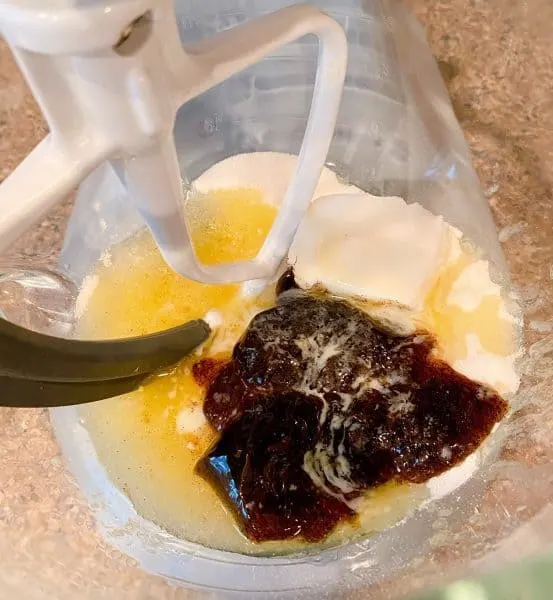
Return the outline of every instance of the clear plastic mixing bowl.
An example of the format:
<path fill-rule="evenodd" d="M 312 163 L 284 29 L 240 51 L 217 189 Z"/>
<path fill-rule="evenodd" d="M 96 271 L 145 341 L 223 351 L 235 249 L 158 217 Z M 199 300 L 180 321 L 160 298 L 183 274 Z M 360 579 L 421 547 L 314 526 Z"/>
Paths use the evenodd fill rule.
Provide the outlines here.
<path fill-rule="evenodd" d="M 548 514 L 553 472 L 546 462 L 552 449 L 548 434 L 551 341 L 547 298 L 551 281 L 532 283 L 548 269 L 547 250 L 553 244 L 539 232 L 526 245 L 529 249 L 527 274 L 516 254 L 518 247 L 507 245 L 519 296 L 531 323 L 525 333 L 526 355 L 521 365 L 526 378 L 513 404 L 514 413 L 488 444 L 485 464 L 471 480 L 448 496 L 428 504 L 391 529 L 346 546 L 303 556 L 259 558 L 212 550 L 180 540 L 137 515 L 130 501 L 111 483 L 97 457 L 77 409 L 71 407 L 50 411 L 63 458 L 54 442 L 44 411 L 1 411 L 2 431 L 0 489 L 0 590 L 6 597 L 45 598 L 189 598 L 195 595 L 179 586 L 197 587 L 211 594 L 240 597 L 389 597 L 509 559 L 521 536 L 533 550 L 540 521 L 553 522 Z M 420 26 L 400 3 L 384 0 L 315 3 L 342 23 L 349 39 L 350 59 L 342 105 L 328 163 L 344 179 L 372 193 L 401 196 L 443 216 L 485 251 L 499 278 L 506 279 L 506 265 L 491 214 L 470 161 L 466 144 Z M 315 72 L 316 44 L 306 37 L 208 92 L 181 108 L 174 129 L 182 170 L 190 180 L 221 159 L 242 152 L 262 151 L 297 152 L 303 135 Z M 64 237 L 65 207 L 15 246 L 8 260 L 35 266 L 52 265 L 78 285 L 105 248 L 124 239 L 144 225 L 108 163 L 91 175 L 80 190 Z M 285 2 L 248 0 L 230 2 L 177 0 L 175 4 L 183 44 L 193 41 L 289 3 Z M 1 307 L 9 318 L 29 323 L 29 319 L 50 309 L 51 298 L 59 299 L 56 310 L 67 313 L 68 299 L 74 299 L 73 286 L 55 278 L 17 284 L 13 276 L 0 279 Z M 502 235 L 507 242 L 539 222 L 538 208 L 529 204 L 501 213 Z M 505 187 L 523 185 L 524 166 L 518 166 L 515 150 L 494 133 L 484 134 L 476 127 L 477 143 L 518 167 L 521 181 L 509 180 Z M 47 302 L 36 289 L 53 290 Z M 485 156 L 477 155 L 482 161 L 482 173 L 487 174 Z M 13 303 L 17 293 L 30 302 Z"/>

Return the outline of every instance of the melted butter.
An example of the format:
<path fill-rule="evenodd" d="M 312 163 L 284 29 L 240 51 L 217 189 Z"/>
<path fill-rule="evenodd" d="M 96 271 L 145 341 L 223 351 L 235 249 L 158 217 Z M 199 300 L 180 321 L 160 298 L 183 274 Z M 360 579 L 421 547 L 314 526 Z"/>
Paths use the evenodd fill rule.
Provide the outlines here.
<path fill-rule="evenodd" d="M 231 515 L 209 485 L 194 473 L 195 464 L 215 440 L 216 434 L 207 423 L 192 432 L 179 424 L 179 417 L 202 406 L 204 394 L 192 377 L 191 366 L 200 356 L 185 359 L 175 370 L 156 377 L 141 389 L 128 395 L 83 407 L 81 411 L 100 460 L 106 468 L 112 480 L 131 500 L 138 513 L 180 537 L 206 546 L 250 554 L 277 554 L 304 549 L 306 544 L 296 540 L 255 544 L 246 539 L 239 531 Z M 219 311 L 224 323 L 202 353 L 211 355 L 229 352 L 254 314 L 271 306 L 272 291 L 254 300 L 244 300 L 237 285 L 204 285 L 180 277 L 166 265 L 149 235 L 142 233 L 111 250 L 109 260 L 102 260 L 93 274 L 96 283 L 79 326 L 79 336 L 93 338 L 111 338 L 155 332 L 204 315 L 211 310 Z M 258 252 L 275 216 L 275 208 L 264 203 L 261 193 L 254 189 L 219 190 L 189 202 L 194 242 L 199 259 L 209 264 L 252 257 Z M 395 523 L 424 498 L 425 486 L 400 486 L 391 484 L 370 492 L 360 505 L 360 516 L 357 523 L 340 525 L 326 541 L 324 545 L 335 545 L 368 532 L 381 530 Z"/>
<path fill-rule="evenodd" d="M 264 203 L 262 192 L 258 189 L 250 188 L 215 189 L 210 194 L 194 196 L 189 199 L 187 206 L 190 216 L 193 242 L 198 256 L 204 263 L 211 264 L 228 261 L 243 260 L 255 257 L 262 245 L 272 225 L 276 212 L 274 207 Z"/>
<path fill-rule="evenodd" d="M 457 260 L 443 269 L 426 298 L 422 320 L 427 328 L 435 334 L 444 359 L 451 364 L 468 356 L 467 335 L 472 334 L 476 335 L 485 351 L 500 356 L 509 356 L 516 350 L 516 346 L 512 323 L 501 318 L 503 302 L 499 294 L 484 296 L 474 310 L 466 310 L 459 306 L 448 302 L 448 298 L 456 281 L 467 267 L 478 260 L 474 255 L 465 250 Z"/>
<path fill-rule="evenodd" d="M 97 333 L 97 337 L 112 338 L 145 334 L 165 329 L 202 316 L 210 309 L 223 309 L 237 297 L 239 285 L 208 285 L 188 280 L 175 274 L 162 259 L 150 235 L 144 232 L 113 249 L 108 260 L 104 260 L 95 273 L 98 283 L 91 296 L 83 323 L 89 334 Z M 207 264 L 251 258 L 258 252 L 269 230 L 275 215 L 275 209 L 262 202 L 261 191 L 247 189 L 216 190 L 212 194 L 190 199 L 188 206 L 194 245 L 199 259 Z"/>

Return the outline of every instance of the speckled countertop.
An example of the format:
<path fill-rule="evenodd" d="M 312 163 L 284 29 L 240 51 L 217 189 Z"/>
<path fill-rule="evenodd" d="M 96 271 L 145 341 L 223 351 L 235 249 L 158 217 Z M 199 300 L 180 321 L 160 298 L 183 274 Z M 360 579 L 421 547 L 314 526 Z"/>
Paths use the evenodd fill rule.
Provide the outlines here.
<path fill-rule="evenodd" d="M 484 190 L 493 210 L 515 283 L 522 288 L 529 321 L 529 342 L 546 333 L 552 316 L 553 284 L 553 43 L 553 2 L 546 0 L 411 0 L 407 2 L 425 26 L 433 53 L 439 61 L 456 112 L 466 134 Z M 104 545 L 95 532 L 93 521 L 66 471 L 44 411 L 0 409 L 0 598 L 51 599 L 81 598 L 178 599 L 195 597 L 194 593 L 168 586 L 160 579 L 145 574 L 117 552 Z M 46 133 L 44 122 L 4 43 L 0 43 L 0 180 L 4 178 Z M 515 448 L 505 452 L 532 466 L 552 457 L 553 453 L 550 440 L 532 435 Z M 66 204 L 17 249 L 19 253 L 32 254 L 33 246 L 58 237 L 59 229 L 68 209 Z M 525 499 L 523 489 L 517 507 L 526 518 L 532 514 L 534 499 L 553 498 L 553 484 L 549 481 Z M 507 501 L 503 509 L 512 510 Z"/>

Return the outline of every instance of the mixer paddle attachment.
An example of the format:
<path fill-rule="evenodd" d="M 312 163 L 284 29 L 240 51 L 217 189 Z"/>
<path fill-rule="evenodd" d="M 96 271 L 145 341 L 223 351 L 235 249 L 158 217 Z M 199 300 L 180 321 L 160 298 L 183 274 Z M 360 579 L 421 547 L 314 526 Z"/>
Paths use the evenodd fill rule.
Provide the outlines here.
<path fill-rule="evenodd" d="M 62 7 L 45 7 L 43 0 L 21 4 L 15 0 L 0 4 L 0 31 L 7 40 L 49 124 L 50 133 L 0 187 L 0 252 L 38 221 L 75 186 L 103 161 L 112 161 L 169 266 L 188 278 L 207 283 L 226 283 L 271 277 L 289 248 L 298 225 L 314 193 L 330 145 L 342 93 L 347 60 L 347 40 L 341 27 L 327 15 L 308 5 L 291 6 L 232 28 L 191 46 L 181 46 L 172 0 L 99 0 L 93 3 L 68 2 Z M 185 103 L 281 47 L 311 33 L 319 39 L 319 58 L 311 108 L 297 165 L 275 223 L 258 255 L 253 260 L 207 265 L 199 261 L 194 250 L 186 220 L 181 174 L 173 137 L 173 128 L 177 110 Z"/>

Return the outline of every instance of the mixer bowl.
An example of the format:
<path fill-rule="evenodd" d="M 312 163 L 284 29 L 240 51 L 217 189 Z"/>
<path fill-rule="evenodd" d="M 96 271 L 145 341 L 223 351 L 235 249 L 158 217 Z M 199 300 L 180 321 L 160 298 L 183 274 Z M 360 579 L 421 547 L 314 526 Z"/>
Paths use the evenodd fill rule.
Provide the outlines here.
<path fill-rule="evenodd" d="M 507 257 L 505 261 L 490 209 L 471 164 L 466 144 L 420 27 L 400 3 L 374 0 L 316 3 L 345 26 L 350 46 L 350 60 L 343 102 L 327 163 L 344 179 L 372 193 L 403 196 L 408 202 L 419 202 L 460 229 L 486 253 L 498 277 L 506 281 L 508 264 L 525 315 L 523 384 L 512 404 L 512 413 L 485 447 L 483 466 L 473 478 L 452 493 L 424 505 L 389 530 L 343 546 L 311 554 L 277 557 L 253 557 L 210 549 L 179 539 L 138 515 L 129 499 L 113 485 L 99 460 L 77 407 L 54 409 L 50 415 L 61 450 L 91 510 L 55 482 L 43 489 L 57 503 L 49 523 L 38 530 L 36 549 L 32 544 L 32 511 L 22 519 L 7 517 L 10 533 L 25 532 L 20 543 L 32 563 L 52 551 L 69 574 L 67 587 L 57 583 L 55 569 L 42 573 L 34 597 L 185 597 L 184 593 L 145 573 L 161 576 L 165 581 L 229 597 L 366 597 L 367 593 L 389 597 L 485 567 L 493 567 L 513 558 L 521 535 L 528 551 L 540 549 L 545 541 L 535 536 L 548 509 L 553 475 L 547 461 L 553 450 L 547 432 L 551 381 L 549 365 L 552 348 L 546 299 L 551 289 L 547 256 L 553 242 L 531 230 L 540 220 L 540 205 L 507 206 L 499 216 Z M 241 152 L 266 151 L 297 153 L 303 136 L 316 65 L 316 43 L 306 37 L 183 106 L 174 127 L 182 172 L 191 180 L 219 160 Z M 90 176 L 79 191 L 57 264 L 78 286 L 105 249 L 144 227 L 110 164 L 105 164 Z M 227 1 L 223 10 L 216 2 L 175 2 L 182 41 L 186 43 L 287 4 L 279 1 Z M 491 177 L 486 153 L 495 153 L 514 170 L 504 185 L 507 200 L 527 174 L 515 144 L 477 122 L 469 132 L 477 147 L 476 163 L 485 177 Z M 35 448 L 49 448 L 40 458 L 42 470 L 52 468 L 59 478 L 64 471 L 53 447 L 43 440 Z M 9 417 L 12 432 L 46 428 L 41 416 Z M 1 577 L 9 589 L 20 590 L 18 576 L 30 568 L 23 563 Z M 25 471 L 19 497 L 33 507 L 33 476 Z M 517 253 L 524 244 L 530 248 L 527 261 Z M 532 231 L 533 237 L 516 242 L 523 231 Z M 96 564 L 93 575 L 89 580 L 86 565 Z M 82 564 L 75 557 L 85 548 L 86 558 Z M 6 515 L 18 508 L 10 502 Z M 67 516 L 67 527 L 58 523 Z"/>

